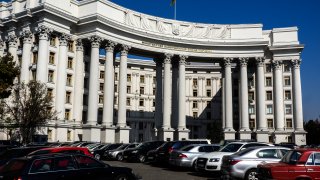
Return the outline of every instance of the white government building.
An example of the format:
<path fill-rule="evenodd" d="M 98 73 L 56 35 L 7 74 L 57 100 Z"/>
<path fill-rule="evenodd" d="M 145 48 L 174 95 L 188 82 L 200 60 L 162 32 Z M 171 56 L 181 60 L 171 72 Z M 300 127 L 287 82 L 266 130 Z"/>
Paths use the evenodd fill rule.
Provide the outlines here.
<path fill-rule="evenodd" d="M 36 80 L 47 84 L 48 91 L 54 98 L 53 109 L 59 112 L 57 120 L 51 120 L 41 133 L 48 135 L 49 141 L 75 141 L 128 142 L 154 140 L 177 140 L 192 138 L 207 138 L 209 130 L 219 122 L 225 139 L 253 139 L 264 142 L 294 142 L 299 145 L 306 144 L 306 133 L 303 128 L 303 117 L 300 70 L 301 55 L 304 45 L 299 43 L 297 27 L 279 28 L 263 30 L 263 24 L 207 24 L 179 21 L 151 16 L 125 8 L 106 0 L 13 0 L 0 3 L 0 19 L 1 37 L 0 56 L 10 52 L 21 67 L 20 81 L 26 82 Z M 130 58 L 139 56 L 144 58 Z"/>

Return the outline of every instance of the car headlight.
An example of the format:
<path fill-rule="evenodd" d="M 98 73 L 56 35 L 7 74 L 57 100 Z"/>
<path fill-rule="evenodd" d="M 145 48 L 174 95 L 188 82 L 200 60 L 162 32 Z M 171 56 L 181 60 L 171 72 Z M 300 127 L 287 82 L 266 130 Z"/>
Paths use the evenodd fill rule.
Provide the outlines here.
<path fill-rule="evenodd" d="M 138 150 L 134 150 L 134 151 L 131 152 L 133 153 L 138 153 Z"/>
<path fill-rule="evenodd" d="M 213 158 L 209 159 L 209 162 L 219 162 L 220 160 L 220 158 Z"/>

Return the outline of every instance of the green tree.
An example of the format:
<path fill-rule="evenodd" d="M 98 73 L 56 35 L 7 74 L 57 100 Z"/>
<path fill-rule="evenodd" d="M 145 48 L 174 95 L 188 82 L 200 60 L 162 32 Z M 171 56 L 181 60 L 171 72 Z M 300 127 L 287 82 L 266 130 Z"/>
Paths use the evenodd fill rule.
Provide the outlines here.
<path fill-rule="evenodd" d="M 14 87 L 12 95 L 12 98 L 7 98 L 7 100 L 3 102 L 5 107 L 4 110 L 6 114 L 5 120 L 6 119 L 11 128 L 14 127 L 18 130 L 20 136 L 21 136 L 23 144 L 27 144 L 31 142 L 33 135 L 47 124 L 48 120 L 56 119 L 57 112 L 52 111 L 52 98 L 47 92 L 46 85 L 35 81 L 31 81 L 27 84 L 19 84 Z"/>
<path fill-rule="evenodd" d="M 12 56 L 9 54 L 3 57 L 0 57 L 0 99 L 6 98 L 10 96 L 13 84 L 14 84 L 14 80 L 19 74 L 19 68 L 16 66 L 14 61 L 13 60 L 13 56 Z"/>

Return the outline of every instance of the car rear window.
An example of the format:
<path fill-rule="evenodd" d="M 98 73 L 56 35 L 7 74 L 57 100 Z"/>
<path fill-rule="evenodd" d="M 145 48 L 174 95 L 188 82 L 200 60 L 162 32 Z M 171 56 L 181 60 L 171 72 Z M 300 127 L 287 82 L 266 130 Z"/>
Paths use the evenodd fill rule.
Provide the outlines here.
<path fill-rule="evenodd" d="M 181 151 L 188 151 L 194 148 L 196 146 L 192 145 L 189 145 L 191 146 L 186 146 L 182 148 L 181 147 Z"/>
<path fill-rule="evenodd" d="M 220 152 L 236 152 L 241 148 L 243 144 L 238 144 L 236 143 L 234 144 L 231 143 L 227 145 L 220 150 Z"/>

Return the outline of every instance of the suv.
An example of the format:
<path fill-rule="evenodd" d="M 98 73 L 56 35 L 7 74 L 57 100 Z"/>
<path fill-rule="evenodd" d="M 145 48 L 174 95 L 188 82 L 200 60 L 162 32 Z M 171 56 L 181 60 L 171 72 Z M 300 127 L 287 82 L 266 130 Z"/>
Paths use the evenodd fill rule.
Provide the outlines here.
<path fill-rule="evenodd" d="M 219 150 L 220 151 L 204 154 L 200 156 L 199 156 L 196 162 L 196 170 L 205 171 L 220 171 L 221 169 L 222 160 L 223 156 L 233 154 L 247 148 L 257 146 L 273 146 L 272 144 L 257 142 L 234 142 L 228 144 Z"/>

